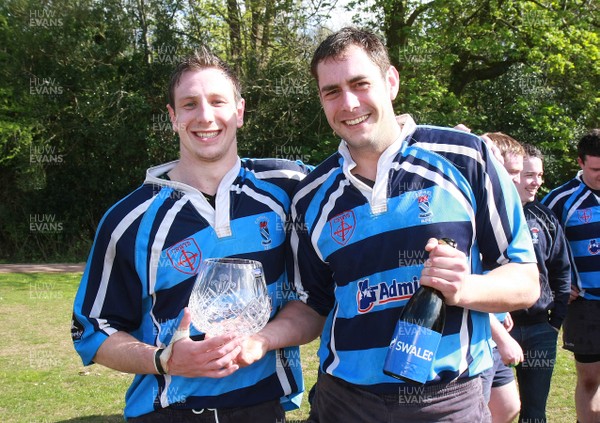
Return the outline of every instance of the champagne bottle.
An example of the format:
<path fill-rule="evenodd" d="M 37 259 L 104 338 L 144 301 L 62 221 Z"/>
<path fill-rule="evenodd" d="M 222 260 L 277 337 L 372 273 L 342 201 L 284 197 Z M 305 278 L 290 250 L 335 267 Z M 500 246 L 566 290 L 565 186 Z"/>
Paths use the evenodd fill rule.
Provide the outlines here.
<path fill-rule="evenodd" d="M 397 323 L 392 341 L 391 340 L 383 368 L 384 374 L 415 384 L 424 384 L 430 372 L 445 324 L 446 307 L 443 296 L 439 291 L 427 286 L 420 286 L 409 300 L 402 312 Z M 441 244 L 446 244 L 456 248 L 456 242 L 448 238 L 443 238 L 437 241 Z"/>

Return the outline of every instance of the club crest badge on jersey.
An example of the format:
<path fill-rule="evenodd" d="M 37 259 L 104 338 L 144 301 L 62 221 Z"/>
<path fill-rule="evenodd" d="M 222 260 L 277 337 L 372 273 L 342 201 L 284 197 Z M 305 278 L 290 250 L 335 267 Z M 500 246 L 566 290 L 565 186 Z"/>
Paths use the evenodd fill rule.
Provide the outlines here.
<path fill-rule="evenodd" d="M 332 238 L 339 244 L 344 246 L 348 243 L 352 236 L 354 232 L 356 224 L 355 213 L 351 210 L 339 214 L 335 216 L 329 220 Z"/>
<path fill-rule="evenodd" d="M 540 229 L 536 227 L 531 227 L 530 230 L 531 235 L 533 244 L 538 244 L 539 242 L 539 235 Z"/>
<path fill-rule="evenodd" d="M 592 255 L 596 255 L 600 253 L 600 243 L 599 245 L 596 239 L 594 239 L 589 241 L 588 250 Z"/>
<path fill-rule="evenodd" d="M 269 220 L 265 217 L 260 217 L 257 221 L 261 238 L 261 243 L 265 249 L 269 249 L 272 243 L 272 239 L 270 234 L 269 225 Z"/>
<path fill-rule="evenodd" d="M 577 210 L 578 219 L 583 223 L 587 223 L 591 221 L 592 217 L 592 209 L 588 208 L 585 209 Z"/>
<path fill-rule="evenodd" d="M 417 197 L 418 206 L 419 210 L 419 218 L 423 221 L 427 221 L 432 219 L 433 213 L 430 208 L 430 193 L 426 192 L 421 192 Z"/>
<path fill-rule="evenodd" d="M 202 254 L 196 242 L 193 238 L 187 238 L 171 247 L 167 251 L 167 255 L 173 267 L 177 270 L 183 273 L 193 275 L 198 273 L 200 266 Z"/>

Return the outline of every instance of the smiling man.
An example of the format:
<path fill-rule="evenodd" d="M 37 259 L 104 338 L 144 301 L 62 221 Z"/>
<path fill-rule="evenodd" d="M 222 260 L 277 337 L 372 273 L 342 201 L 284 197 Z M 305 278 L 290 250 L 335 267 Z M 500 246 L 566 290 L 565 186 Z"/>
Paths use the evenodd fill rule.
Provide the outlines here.
<path fill-rule="evenodd" d="M 515 182 L 531 234 L 540 274 L 540 297 L 531 308 L 511 312 L 513 326 L 510 333 L 523 349 L 524 359 L 516 368 L 521 405 L 519 416 L 519 422 L 546 421 L 546 407 L 556 355 L 557 337 L 566 314 L 571 282 L 571 266 L 569 261 L 568 246 L 560 223 L 552 211 L 537 201 L 536 196 L 543 182 L 543 156 L 539 149 L 531 145 L 523 145 L 522 152 L 520 178 Z"/>
<path fill-rule="evenodd" d="M 429 126 L 417 126 L 411 117 L 404 114 L 398 126 L 392 103 L 399 91 L 399 73 L 390 63 L 385 46 L 374 33 L 346 27 L 326 38 L 314 53 L 310 69 L 318 84 L 320 101 L 330 126 L 342 139 L 337 152 L 322 163 L 298 185 L 293 202 L 291 244 L 295 260 L 294 281 L 301 301 L 307 306 L 306 316 L 315 316 L 315 328 L 325 320 L 319 352 L 320 370 L 309 422 L 348 422 L 489 421 L 489 412 L 481 391 L 480 373 L 492 364 L 488 313 L 528 307 L 539 297 L 538 275 L 532 245 L 514 186 L 479 137 L 458 130 Z M 415 387 L 383 374 L 383 365 L 398 317 L 419 283 L 440 290 L 448 304 L 445 329 L 424 387 Z M 458 249 L 436 242 L 444 236 L 456 240 Z"/>
<path fill-rule="evenodd" d="M 176 67 L 170 82 L 168 112 L 180 142 L 180 160 L 149 168 L 144 184 L 112 207 L 101 221 L 74 304 L 72 335 L 75 347 L 85 365 L 97 363 L 135 376 L 126 396 L 124 415 L 129 422 L 187 422 L 272 423 L 284 420 L 284 409 L 298 408 L 303 388 L 298 346 L 271 350 L 253 365 L 241 368 L 237 360 L 245 340 L 226 335 L 204 339 L 203 328 L 190 325 L 190 314 L 186 307 L 203 258 L 238 257 L 261 261 L 272 303 L 272 319 L 277 322 L 279 309 L 293 296 L 286 279 L 286 221 L 293 189 L 309 169 L 290 161 L 262 159 L 239 159 L 237 147 L 237 129 L 242 126 L 245 106 L 238 79 L 227 65 L 203 47 Z"/>
<path fill-rule="evenodd" d="M 578 154 L 577 161 L 581 169 L 575 178 L 550 192 L 541 202 L 546 205 L 554 212 L 559 219 L 572 252 L 572 264 L 574 268 L 570 303 L 565 321 L 563 334 L 564 348 L 573 352 L 576 361 L 577 381 L 575 396 L 577 420 L 582 423 L 595 423 L 600 421 L 600 241 L 600 129 L 594 129 L 580 139 L 577 150 Z"/>

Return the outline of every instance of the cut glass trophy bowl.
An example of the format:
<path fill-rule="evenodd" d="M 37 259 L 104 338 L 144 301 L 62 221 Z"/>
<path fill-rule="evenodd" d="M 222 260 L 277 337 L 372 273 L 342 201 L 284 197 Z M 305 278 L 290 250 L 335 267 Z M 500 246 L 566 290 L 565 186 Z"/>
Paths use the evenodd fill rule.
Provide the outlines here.
<path fill-rule="evenodd" d="M 269 319 L 271 308 L 271 302 L 266 286 L 262 264 L 257 261 L 234 258 L 213 258 L 204 260 L 190 297 L 189 304 L 193 323 L 198 330 L 212 336 L 234 333 L 238 335 L 250 335 L 256 333 L 265 326 Z"/>

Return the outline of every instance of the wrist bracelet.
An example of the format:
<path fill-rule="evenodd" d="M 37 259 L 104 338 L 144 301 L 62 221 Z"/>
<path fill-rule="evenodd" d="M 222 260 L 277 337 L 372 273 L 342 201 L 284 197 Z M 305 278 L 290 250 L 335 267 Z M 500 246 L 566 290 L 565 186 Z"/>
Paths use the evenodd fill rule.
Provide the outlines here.
<path fill-rule="evenodd" d="M 155 351 L 154 356 L 154 365 L 156 370 L 158 374 L 162 375 L 166 375 L 168 371 L 168 367 L 166 370 L 163 366 L 160 359 L 161 355 L 164 351 L 164 348 L 160 348 Z"/>

